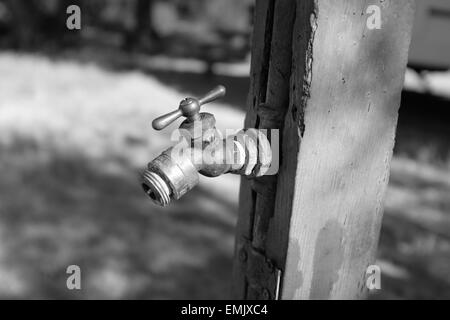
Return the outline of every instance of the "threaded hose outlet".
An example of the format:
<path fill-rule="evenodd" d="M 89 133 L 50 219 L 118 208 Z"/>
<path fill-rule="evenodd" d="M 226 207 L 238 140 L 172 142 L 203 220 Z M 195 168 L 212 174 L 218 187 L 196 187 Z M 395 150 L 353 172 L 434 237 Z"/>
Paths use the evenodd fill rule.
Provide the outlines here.
<path fill-rule="evenodd" d="M 167 182 L 156 173 L 147 169 L 142 176 L 142 186 L 145 192 L 155 204 L 162 206 L 166 206 L 170 203 L 171 197 L 171 189 Z"/>

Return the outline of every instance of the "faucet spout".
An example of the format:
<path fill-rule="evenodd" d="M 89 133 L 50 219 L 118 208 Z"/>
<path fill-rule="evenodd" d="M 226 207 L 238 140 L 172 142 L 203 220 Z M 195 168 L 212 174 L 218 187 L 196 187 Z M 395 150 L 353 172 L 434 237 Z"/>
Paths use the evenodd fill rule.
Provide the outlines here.
<path fill-rule="evenodd" d="M 199 182 L 199 174 L 209 177 L 216 177 L 228 173 L 238 173 L 245 163 L 245 150 L 241 145 L 229 138 L 225 140 L 217 140 L 204 148 L 189 147 L 180 150 L 177 146 L 168 149 L 159 156 L 149 163 L 147 169 L 143 172 L 141 184 L 144 190 L 153 202 L 161 206 L 165 206 L 169 204 L 172 199 L 178 200 L 185 194 L 194 188 Z"/>
<path fill-rule="evenodd" d="M 200 106 L 224 95 L 226 89 L 220 86 L 201 99 L 187 98 L 180 103 L 179 111 L 170 113 L 157 119 L 153 123 L 153 127 L 158 130 L 165 127 L 182 115 L 187 118 L 179 128 L 184 130 L 183 141 L 163 152 L 149 163 L 141 178 L 141 184 L 143 189 L 153 202 L 161 206 L 167 206 L 173 199 L 178 200 L 198 184 L 200 174 L 209 177 L 216 177 L 228 173 L 232 173 L 250 177 L 256 177 L 264 175 L 270 165 L 272 157 L 270 143 L 265 135 L 256 131 L 248 130 L 243 130 L 224 139 L 220 138 L 215 126 L 215 119 L 213 115 L 208 113 L 199 113 Z"/>

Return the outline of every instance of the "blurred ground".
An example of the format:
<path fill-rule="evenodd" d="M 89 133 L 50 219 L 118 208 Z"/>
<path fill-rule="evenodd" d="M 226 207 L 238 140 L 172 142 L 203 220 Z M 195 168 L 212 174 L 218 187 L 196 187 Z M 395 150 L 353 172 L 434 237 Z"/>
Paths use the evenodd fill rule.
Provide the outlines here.
<path fill-rule="evenodd" d="M 176 107 L 181 99 L 190 92 L 177 91 L 139 72 L 110 72 L 94 66 L 67 62 L 54 63 L 44 58 L 2 53 L 0 59 L 0 173 L 0 298 L 214 298 L 227 297 L 231 266 L 231 256 L 233 248 L 233 226 L 235 221 L 238 178 L 234 176 L 223 177 L 211 184 L 207 179 L 195 190 L 171 207 L 164 210 L 154 206 L 145 196 L 138 182 L 138 173 L 149 161 L 170 144 L 168 133 L 155 133 L 149 125 L 153 118 Z M 216 114 L 219 126 L 225 128 L 240 128 L 244 113 L 235 111 L 226 105 L 211 104 L 207 109 Z M 78 294 L 65 289 L 65 268 L 71 264 L 79 264 L 83 273 L 82 291 Z"/>
<path fill-rule="evenodd" d="M 223 104 L 208 105 L 208 110 L 216 115 L 219 128 L 240 128 L 243 122 L 248 80 L 243 76 L 226 74 L 207 77 L 200 71 L 155 70 L 150 62 L 148 68 L 112 68 L 106 63 L 90 63 L 68 59 L 50 60 L 46 57 L 0 53 L 0 298 L 166 298 L 219 299 L 229 297 L 229 293 L 239 177 L 227 176 L 213 180 L 203 179 L 199 187 L 168 208 L 163 210 L 151 204 L 140 189 L 138 175 L 143 166 L 169 144 L 169 134 L 151 131 L 150 120 L 176 107 L 180 99 L 187 95 L 204 93 L 216 84 L 222 83 L 228 87 L 228 95 Z M 379 262 L 382 268 L 382 290 L 372 298 L 450 298 L 450 102 L 424 93 L 404 92 L 398 131 L 398 138 L 386 204 L 386 211 L 380 243 Z M 66 266 L 77 263 L 82 269 L 82 291 L 73 292 L 66 289 Z"/>

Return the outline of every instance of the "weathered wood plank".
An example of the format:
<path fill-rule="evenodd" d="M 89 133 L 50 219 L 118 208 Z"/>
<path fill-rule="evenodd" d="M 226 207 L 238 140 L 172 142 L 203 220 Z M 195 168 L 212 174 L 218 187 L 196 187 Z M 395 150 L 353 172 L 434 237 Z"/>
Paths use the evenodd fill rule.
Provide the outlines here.
<path fill-rule="evenodd" d="M 270 52 L 270 58 L 268 70 L 265 100 L 261 102 L 256 111 L 258 119 L 257 128 L 262 129 L 274 129 L 283 130 L 284 120 L 289 104 L 290 79 L 292 64 L 292 35 L 295 18 L 295 1 L 291 0 L 275 0 Z M 257 198 L 255 212 L 255 218 L 253 232 L 253 246 L 261 251 L 265 251 L 267 234 L 270 221 L 273 217 L 277 184 L 277 175 L 261 177 L 252 181 L 253 190 L 257 191 Z"/>
<path fill-rule="evenodd" d="M 291 55 L 292 63 L 290 81 L 289 100 L 289 107 L 283 129 L 282 139 L 280 143 L 281 147 L 281 159 L 277 184 L 277 188 L 274 215 L 268 230 L 266 250 L 267 255 L 276 262 L 280 269 L 284 269 L 286 259 L 290 220 L 293 209 L 293 204 L 294 188 L 296 180 L 295 175 L 301 138 L 298 131 L 303 129 L 295 122 L 291 121 L 293 116 L 297 118 L 302 118 L 303 114 L 297 114 L 303 111 L 291 105 L 300 100 L 303 88 L 303 83 L 301 79 L 306 78 L 308 73 L 306 62 L 311 56 L 310 46 L 311 46 L 314 33 L 311 23 L 311 17 L 315 15 L 316 6 L 314 0 L 305 0 L 301 1 L 296 1 L 295 14 L 295 23 L 292 27 L 292 52 L 295 53 Z"/>
<path fill-rule="evenodd" d="M 247 103 L 247 113 L 245 121 L 245 128 L 251 128 L 255 126 L 257 115 L 255 110 L 260 100 L 260 95 L 263 70 L 267 68 L 268 58 L 264 49 L 266 45 L 266 24 L 268 17 L 270 0 L 258 0 L 255 7 L 254 28 L 252 36 L 252 49 L 251 51 L 252 59 L 250 75 L 250 88 Z M 244 272 L 239 255 L 240 255 L 240 242 L 243 237 L 251 239 L 253 226 L 254 204 L 256 197 L 255 192 L 251 189 L 249 180 L 241 178 L 240 195 L 240 203 L 238 219 L 236 230 L 235 257 L 233 267 L 233 279 L 232 294 L 235 299 L 246 299 L 247 286 Z"/>
<path fill-rule="evenodd" d="M 292 34 L 295 15 L 295 0 L 257 0 L 256 5 L 252 52 L 251 81 L 248 103 L 248 110 L 245 124 L 245 128 L 275 128 L 282 129 L 285 115 L 289 105 L 289 90 L 291 69 L 292 41 Z M 277 177 L 269 176 L 256 179 L 252 181 L 243 178 L 241 184 L 239 217 L 236 235 L 236 251 L 234 269 L 234 290 L 233 294 L 235 298 L 246 298 L 255 297 L 261 293 L 249 292 L 241 262 L 239 258 L 239 243 L 246 239 L 252 243 L 252 247 L 260 252 L 264 252 L 267 232 L 270 220 L 273 215 Z"/>
<path fill-rule="evenodd" d="M 284 219 L 271 227 L 272 252 L 281 252 L 280 260 L 287 246 L 287 255 L 283 278 L 282 299 L 311 299 L 362 298 L 365 294 L 366 267 L 373 263 L 381 224 L 383 201 L 389 175 L 389 166 L 395 138 L 395 132 L 412 25 L 414 1 L 406 0 L 363 1 L 359 0 L 325 1 L 318 0 L 313 8 L 298 6 L 294 37 L 294 64 L 292 80 L 291 105 L 285 124 L 283 158 L 278 185 L 275 215 Z M 370 5 L 377 5 L 381 8 L 382 26 L 380 30 L 368 30 L 366 9 Z M 298 19 L 310 12 L 307 26 Z M 283 238 L 290 225 L 287 242 Z M 305 30 L 309 44 L 305 47 Z"/>
<path fill-rule="evenodd" d="M 245 127 L 282 128 L 282 143 L 280 172 L 278 177 L 266 177 L 250 181 L 243 179 L 241 185 L 239 218 L 236 236 L 236 256 L 234 268 L 234 298 L 263 297 L 257 285 L 249 289 L 242 261 L 248 257 L 239 253 L 244 240 L 283 270 L 282 299 L 327 298 L 359 298 L 365 295 L 365 273 L 367 266 L 373 262 L 381 223 L 383 196 L 387 185 L 398 111 L 413 17 L 413 0 L 344 0 L 340 1 L 304 0 L 257 0 L 252 53 L 251 83 Z M 377 5 L 381 8 L 382 26 L 381 30 L 368 30 L 366 9 L 370 5 Z"/>

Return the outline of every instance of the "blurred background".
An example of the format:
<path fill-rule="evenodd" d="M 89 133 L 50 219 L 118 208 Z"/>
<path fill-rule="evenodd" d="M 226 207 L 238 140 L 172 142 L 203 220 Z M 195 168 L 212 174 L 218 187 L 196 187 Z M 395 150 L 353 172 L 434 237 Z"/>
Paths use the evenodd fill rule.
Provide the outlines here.
<path fill-rule="evenodd" d="M 203 178 L 199 187 L 166 209 L 157 208 L 147 199 L 138 182 L 139 174 L 146 164 L 170 144 L 170 130 L 155 133 L 150 125 L 153 118 L 177 107 L 184 96 L 203 94 L 219 83 L 228 88 L 227 97 L 207 107 L 217 118 L 219 128 L 242 128 L 249 81 L 249 49 L 254 0 L 0 0 L 0 298 L 67 298 L 218 299 L 229 298 L 235 223 L 237 218 L 239 177 L 225 176 L 212 180 Z M 416 23 L 400 113 L 395 150 L 377 262 L 382 268 L 382 290 L 372 295 L 373 299 L 450 299 L 450 71 L 450 5 L 447 0 L 419 1 Z M 80 265 L 82 272 L 82 291 L 69 291 L 66 287 L 66 267 L 72 264 Z M 78 32 L 66 29 L 66 7 L 72 4 L 80 5 L 82 14 L 82 28 Z"/>

